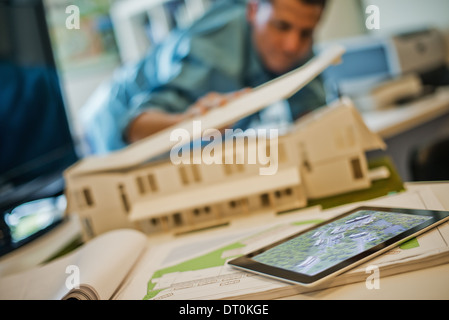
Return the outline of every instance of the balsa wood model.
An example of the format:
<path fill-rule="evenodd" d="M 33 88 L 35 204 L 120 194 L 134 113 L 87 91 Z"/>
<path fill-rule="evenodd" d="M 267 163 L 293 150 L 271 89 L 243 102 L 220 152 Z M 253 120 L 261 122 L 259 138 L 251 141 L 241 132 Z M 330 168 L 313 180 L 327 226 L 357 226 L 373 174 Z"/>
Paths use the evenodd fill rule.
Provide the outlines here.
<path fill-rule="evenodd" d="M 65 171 L 68 213 L 76 213 L 80 216 L 86 240 L 111 229 L 130 227 L 149 233 L 165 231 L 183 232 L 225 223 L 239 215 L 256 213 L 261 210 L 287 210 L 306 206 L 308 200 L 370 187 L 371 181 L 369 177 L 365 152 L 369 150 L 386 148 L 384 142 L 367 128 L 357 110 L 349 99 L 342 99 L 302 117 L 288 132 L 280 136 L 274 131 L 249 130 L 217 142 L 216 135 L 211 143 L 200 148 L 194 148 L 195 142 L 219 130 L 214 129 L 231 125 L 240 119 L 294 94 L 330 65 L 338 62 L 345 49 L 340 47 L 334 47 L 315 58 L 306 65 L 262 86 L 222 107 L 211 111 L 205 115 L 166 130 L 112 154 L 100 157 L 87 157 Z M 178 139 L 173 138 L 175 132 L 185 133 L 193 144 L 180 144 Z M 170 152 L 170 156 L 158 160 L 154 159 Z"/>

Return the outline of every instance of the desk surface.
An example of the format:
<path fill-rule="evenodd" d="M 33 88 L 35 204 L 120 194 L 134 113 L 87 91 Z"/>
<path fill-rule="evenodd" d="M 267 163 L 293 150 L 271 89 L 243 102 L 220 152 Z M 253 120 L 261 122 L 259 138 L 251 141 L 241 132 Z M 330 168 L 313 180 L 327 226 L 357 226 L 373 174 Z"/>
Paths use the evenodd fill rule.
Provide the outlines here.
<path fill-rule="evenodd" d="M 436 92 L 436 93 L 420 99 L 414 102 L 395 107 L 389 108 L 383 110 L 365 111 L 362 115 L 365 122 L 370 129 L 379 134 L 382 138 L 386 139 L 428 122 L 441 116 L 449 113 L 449 88 L 442 88 Z"/>
<path fill-rule="evenodd" d="M 154 267 L 153 272 L 161 268 L 158 259 L 164 262 L 164 266 L 173 265 L 174 261 L 187 261 L 193 256 L 197 256 L 199 252 L 211 252 L 212 247 L 222 246 L 237 234 L 240 239 L 250 236 L 259 227 L 272 227 L 288 221 L 294 221 L 305 217 L 310 218 L 311 214 L 318 219 L 328 215 L 333 210 L 344 212 L 362 203 L 355 203 L 344 206 L 322 211 L 311 208 L 279 216 L 271 214 L 253 215 L 237 219 L 228 226 L 176 237 L 165 236 L 151 238 L 153 245 L 159 248 L 148 259 Z M 385 277 L 380 276 L 380 288 L 371 290 L 367 289 L 365 282 L 361 282 L 287 297 L 282 299 L 423 299 L 449 299 L 449 263 L 416 271 Z M 362 204 L 397 207 L 419 207 L 424 204 L 426 208 L 438 210 L 444 209 L 449 210 L 449 200 L 447 196 L 449 192 L 449 183 L 438 183 L 426 184 L 415 183 L 406 185 L 408 191 L 401 193 L 368 201 Z M 149 281 L 148 264 L 143 264 L 147 266 L 141 274 L 132 280 L 123 291 L 123 295 L 119 297 L 125 299 L 142 297 L 140 290 L 134 297 L 135 289 L 142 287 L 142 283 Z M 194 281 L 200 281 L 189 271 L 184 274 L 177 273 L 183 283 L 189 282 L 190 277 L 194 277 Z M 214 277 L 202 270 L 201 277 Z M 194 298 L 188 292 L 178 293 L 187 297 Z M 193 290 L 191 294 L 197 294 Z M 176 282 L 171 285 L 178 285 Z"/>
<path fill-rule="evenodd" d="M 135 277 L 123 287 L 122 295 L 117 298 L 140 299 L 145 295 L 146 285 L 151 275 L 147 262 L 151 262 L 151 268 L 160 269 L 162 260 L 166 263 L 167 257 L 171 256 L 178 261 L 184 261 L 201 252 L 209 252 L 215 246 L 222 247 L 224 242 L 248 237 L 258 230 L 266 229 L 282 223 L 295 221 L 299 219 L 309 219 L 312 214 L 314 219 L 322 219 L 328 216 L 333 209 L 342 213 L 349 209 L 360 205 L 362 203 L 355 203 L 323 211 L 318 208 L 309 208 L 282 215 L 277 215 L 271 212 L 251 215 L 233 220 L 228 226 L 177 236 L 168 234 L 149 236 L 149 244 L 158 250 L 149 252 L 148 259 L 136 267 Z M 319 291 L 290 296 L 283 299 L 397 299 L 449 299 L 449 264 L 442 264 L 437 266 L 385 277 L 380 274 L 380 288 L 368 290 L 364 281 Z M 449 210 L 449 182 L 444 183 L 414 183 L 406 184 L 407 191 L 400 193 L 364 202 L 362 204 L 397 207 L 414 207 L 418 208 L 424 204 L 427 209 Z M 167 252 L 163 258 L 157 255 L 173 244 L 175 251 Z"/>

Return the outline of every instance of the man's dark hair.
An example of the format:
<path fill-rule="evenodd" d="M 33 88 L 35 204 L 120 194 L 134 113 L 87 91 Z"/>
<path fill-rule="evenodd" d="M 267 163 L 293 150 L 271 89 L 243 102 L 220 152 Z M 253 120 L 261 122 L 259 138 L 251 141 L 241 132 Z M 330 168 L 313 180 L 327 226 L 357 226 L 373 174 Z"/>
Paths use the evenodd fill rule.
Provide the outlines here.
<path fill-rule="evenodd" d="M 313 5 L 317 5 L 323 7 L 325 7 L 327 0 L 297 0 L 299 1 L 306 4 Z M 261 0 L 259 1 L 266 2 L 271 2 L 274 0 Z"/>
<path fill-rule="evenodd" d="M 325 7 L 327 0 L 298 0 L 306 4 L 314 5 L 318 5 L 322 7 Z"/>

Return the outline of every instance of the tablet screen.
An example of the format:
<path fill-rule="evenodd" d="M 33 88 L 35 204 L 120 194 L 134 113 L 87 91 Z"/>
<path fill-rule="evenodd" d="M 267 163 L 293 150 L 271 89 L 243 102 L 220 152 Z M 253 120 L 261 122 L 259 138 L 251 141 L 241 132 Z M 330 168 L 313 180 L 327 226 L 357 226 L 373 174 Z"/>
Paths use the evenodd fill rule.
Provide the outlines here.
<path fill-rule="evenodd" d="M 253 257 L 257 261 L 269 265 L 309 275 L 315 275 L 358 254 L 370 249 L 383 242 L 410 229 L 415 227 L 432 218 L 428 216 L 418 216 L 400 213 L 393 214 L 386 212 L 362 210 L 308 232 Z"/>
<path fill-rule="evenodd" d="M 229 265 L 246 270 L 288 281 L 311 286 L 351 268 L 369 259 L 442 223 L 449 220 L 449 212 L 411 209 L 368 207 L 361 207 L 343 214 L 331 220 L 255 251 L 229 261 Z"/>

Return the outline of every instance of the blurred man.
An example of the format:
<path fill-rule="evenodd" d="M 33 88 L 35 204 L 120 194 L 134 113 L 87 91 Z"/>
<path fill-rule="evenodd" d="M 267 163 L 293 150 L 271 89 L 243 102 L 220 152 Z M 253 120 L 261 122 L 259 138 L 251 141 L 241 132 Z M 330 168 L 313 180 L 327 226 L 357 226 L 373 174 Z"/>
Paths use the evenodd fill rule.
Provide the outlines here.
<path fill-rule="evenodd" d="M 155 47 L 142 61 L 132 68 L 122 69 L 113 83 L 107 101 L 97 105 L 97 110 L 87 110 L 90 115 L 86 122 L 87 134 L 95 152 L 100 153 L 117 149 L 146 137 L 198 114 L 203 114 L 212 108 L 222 105 L 251 88 L 256 87 L 302 65 L 312 57 L 313 35 L 322 15 L 326 0 L 225 0 L 218 3 L 206 14 L 186 30 L 175 32 L 163 43 Z M 288 100 L 291 116 L 293 121 L 309 111 L 325 104 L 325 93 L 320 79 L 316 79 Z M 257 114 L 236 123 L 235 127 L 246 129 Z"/>

